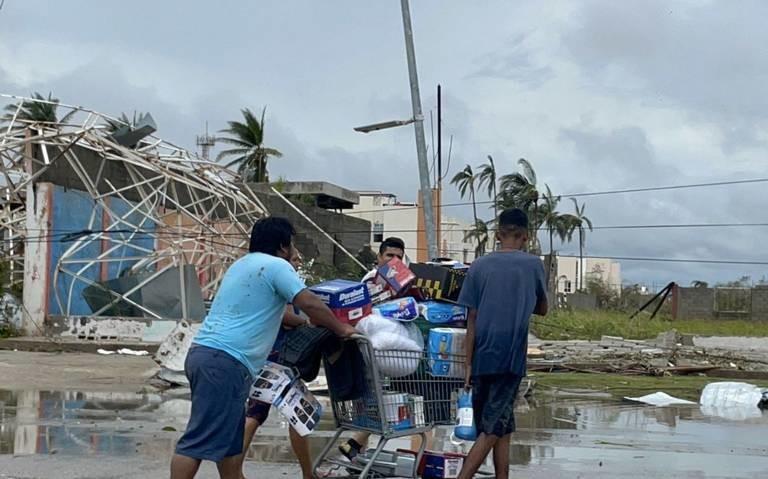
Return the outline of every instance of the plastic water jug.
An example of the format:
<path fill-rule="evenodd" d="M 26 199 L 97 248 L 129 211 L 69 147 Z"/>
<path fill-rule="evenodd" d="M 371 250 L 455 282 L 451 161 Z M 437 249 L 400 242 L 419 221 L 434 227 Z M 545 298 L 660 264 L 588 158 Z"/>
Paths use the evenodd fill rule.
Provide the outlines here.
<path fill-rule="evenodd" d="M 718 382 L 708 384 L 702 392 L 700 403 L 703 406 L 707 406 L 721 408 L 745 407 L 754 408 L 763 406 L 768 396 L 768 391 L 751 384 L 738 382 Z"/>
<path fill-rule="evenodd" d="M 720 417 L 725 419 L 738 421 L 762 417 L 761 409 L 768 407 L 768 391 L 748 383 L 732 382 L 709 383 L 703 390 L 700 401 L 702 412 L 707 415 Z"/>
<path fill-rule="evenodd" d="M 477 439 L 477 433 L 474 421 L 472 402 L 472 393 L 471 389 L 463 389 L 458 393 L 457 408 L 458 412 L 457 413 L 457 425 L 454 430 L 454 436 L 462 440 L 473 441 Z"/>

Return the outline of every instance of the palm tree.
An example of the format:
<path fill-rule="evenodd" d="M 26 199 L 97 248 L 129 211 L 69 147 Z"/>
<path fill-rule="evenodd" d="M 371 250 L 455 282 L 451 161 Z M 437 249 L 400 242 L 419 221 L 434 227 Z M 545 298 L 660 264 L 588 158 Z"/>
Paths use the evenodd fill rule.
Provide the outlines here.
<path fill-rule="evenodd" d="M 462 199 L 469 193 L 473 208 L 473 216 L 475 224 L 477 223 L 478 219 L 475 192 L 475 184 L 477 177 L 474 173 L 470 165 L 466 165 L 464 169 L 459 172 L 452 178 L 451 183 L 457 186 Z"/>
<path fill-rule="evenodd" d="M 235 147 L 221 152 L 217 157 L 217 161 L 223 158 L 235 156 L 235 159 L 226 164 L 227 169 L 238 165 L 238 172 L 243 176 L 243 180 L 249 182 L 261 182 L 268 181 L 267 162 L 270 157 L 278 158 L 283 155 L 279 150 L 263 146 L 265 117 L 266 108 L 263 109 L 260 120 L 256 118 L 249 108 L 244 108 L 241 112 L 246 122 L 232 121 L 227 122 L 229 127 L 221 131 L 232 136 L 218 139 Z"/>
<path fill-rule="evenodd" d="M 10 104 L 5 107 L 6 114 L 2 117 L 3 123 L 12 121 L 15 115 L 16 121 L 32 123 L 65 123 L 72 117 L 76 110 L 72 110 L 60 120 L 57 117 L 57 110 L 60 100 L 52 97 L 50 91 L 47 98 L 43 96 L 39 93 L 35 91 L 32 95 L 30 100 L 24 100 L 21 104 L 21 108 L 16 104 Z"/>
<path fill-rule="evenodd" d="M 480 170 L 477 176 L 479 189 L 487 185 L 487 190 L 488 196 L 493 200 L 494 218 L 495 222 L 498 216 L 497 193 L 497 176 L 494 161 L 491 155 L 487 155 L 489 163 L 480 165 Z"/>
<path fill-rule="evenodd" d="M 526 160 L 521 158 L 517 161 L 522 171 L 504 175 L 499 178 L 499 190 L 496 202 L 497 209 L 520 208 L 528 214 L 529 220 L 529 237 L 528 250 L 533 252 L 539 249 L 538 237 L 537 233 L 541 224 L 538 208 L 539 193 L 537 189 L 537 179 L 535 171 L 531 164 Z"/>
<path fill-rule="evenodd" d="M 546 227 L 548 232 L 550 245 L 550 256 L 554 256 L 553 240 L 555 235 L 562 241 L 572 238 L 573 229 L 570 225 L 569 215 L 561 215 L 557 210 L 557 206 L 561 200 L 561 196 L 555 196 L 548 185 L 545 185 L 546 189 L 546 193 L 543 197 L 544 203 L 541 207 L 541 216 L 542 222 Z"/>
<path fill-rule="evenodd" d="M 583 276 L 584 260 L 583 262 L 586 237 L 586 229 L 593 232 L 593 226 L 591 220 L 584 215 L 585 208 L 585 204 L 579 205 L 576 198 L 571 198 L 574 204 L 575 212 L 573 215 L 569 215 L 572 227 L 578 230 L 579 238 L 579 273 L 576 278 L 576 290 L 579 291 L 583 286 L 582 281 L 579 280 Z"/>
<path fill-rule="evenodd" d="M 476 221 L 472 229 L 466 231 L 464 241 L 474 240 L 478 243 L 475 249 L 475 258 L 478 258 L 484 255 L 489 238 L 488 224 L 481 220 L 476 220 Z"/>
<path fill-rule="evenodd" d="M 120 117 L 116 120 L 107 119 L 106 121 L 107 123 L 106 128 L 109 133 L 114 133 L 121 128 L 125 126 L 129 126 L 130 128 L 134 128 L 142 119 L 145 115 L 145 113 L 138 113 L 134 111 L 132 119 L 128 117 L 125 112 L 121 113 Z"/>

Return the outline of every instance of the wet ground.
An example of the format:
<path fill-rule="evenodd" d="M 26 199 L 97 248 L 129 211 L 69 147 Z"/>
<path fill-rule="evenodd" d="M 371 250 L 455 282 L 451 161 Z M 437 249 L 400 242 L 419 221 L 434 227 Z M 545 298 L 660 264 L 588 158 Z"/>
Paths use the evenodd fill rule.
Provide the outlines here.
<path fill-rule="evenodd" d="M 518 406 L 518 429 L 511 451 L 513 477 L 606 477 L 747 478 L 768 477 L 768 414 L 739 420 L 729 420 L 704 415 L 697 406 L 658 408 L 620 402 L 591 394 L 562 396 L 540 393 L 531 400 Z M 183 391 L 168 394 L 124 392 L 41 391 L 28 390 L 0 390 L 0 478 L 100 478 L 167 478 L 167 462 L 189 410 L 188 395 Z M 248 474 L 253 478 L 296 477 L 296 466 L 276 464 L 294 461 L 287 440 L 287 425 L 274 413 L 258 435 L 249 453 Z M 448 429 L 439 429 L 432 445 L 440 450 L 465 451 L 470 444 L 455 444 L 450 441 Z M 311 443 L 316 452 L 333 430 L 332 419 L 326 415 Z M 200 477 L 217 477 L 208 466 Z M 411 447 L 409 440 L 404 439 L 392 447 Z"/>

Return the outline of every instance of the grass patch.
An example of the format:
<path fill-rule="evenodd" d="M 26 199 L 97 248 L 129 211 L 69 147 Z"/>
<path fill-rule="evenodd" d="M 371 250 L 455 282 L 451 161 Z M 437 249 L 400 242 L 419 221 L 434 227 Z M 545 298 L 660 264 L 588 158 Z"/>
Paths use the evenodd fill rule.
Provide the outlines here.
<path fill-rule="evenodd" d="M 617 336 L 633 339 L 645 339 L 654 338 L 660 333 L 674 329 L 682 333 L 694 334 L 706 336 L 741 336 L 768 337 L 768 321 L 738 320 L 672 320 L 661 316 L 651 320 L 649 315 L 644 313 L 633 319 L 629 319 L 629 314 L 615 311 L 594 310 L 596 311 L 557 311 L 543 318 L 534 316 L 531 322 L 531 330 L 538 337 L 542 339 L 558 340 L 569 339 L 598 340 L 604 335 Z"/>
<path fill-rule="evenodd" d="M 663 391 L 673 396 L 694 401 L 698 400 L 703 389 L 708 383 L 723 381 L 739 381 L 732 379 L 724 379 L 700 376 L 667 376 L 663 377 L 641 376 L 625 376 L 613 374 L 563 373 L 541 373 L 537 372 L 528 375 L 536 379 L 536 389 L 555 389 L 567 391 L 586 390 L 608 393 L 618 399 L 628 396 L 641 396 L 658 391 Z M 768 387 L 768 381 L 754 380 L 743 381 L 762 387 Z"/>

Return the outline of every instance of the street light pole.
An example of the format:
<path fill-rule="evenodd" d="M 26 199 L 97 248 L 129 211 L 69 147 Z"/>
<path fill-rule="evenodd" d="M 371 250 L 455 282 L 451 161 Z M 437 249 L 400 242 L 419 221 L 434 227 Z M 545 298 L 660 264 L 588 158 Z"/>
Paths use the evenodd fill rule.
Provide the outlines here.
<path fill-rule="evenodd" d="M 414 124 L 421 192 L 421 196 L 424 214 L 428 255 L 428 259 L 437 258 L 437 246 L 432 194 L 430 182 L 423 122 L 423 115 L 420 96 L 411 21 L 408 0 L 401 0 L 401 6 L 411 93 Z"/>

